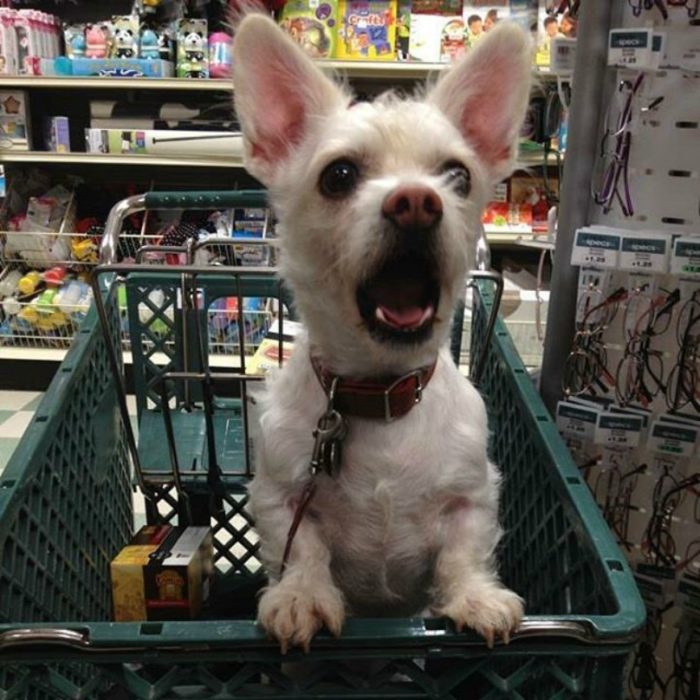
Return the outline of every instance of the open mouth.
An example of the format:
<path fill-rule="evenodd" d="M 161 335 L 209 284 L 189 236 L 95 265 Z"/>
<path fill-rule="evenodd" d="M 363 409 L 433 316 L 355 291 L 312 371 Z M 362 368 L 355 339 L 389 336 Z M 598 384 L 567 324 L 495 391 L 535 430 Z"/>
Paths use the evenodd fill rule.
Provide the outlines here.
<path fill-rule="evenodd" d="M 410 252 L 397 255 L 391 258 L 375 273 L 357 288 L 356 296 L 359 311 L 370 332 L 377 340 L 404 343 L 418 343 L 430 337 L 438 308 L 440 293 L 440 287 L 434 264 L 424 253 Z"/>

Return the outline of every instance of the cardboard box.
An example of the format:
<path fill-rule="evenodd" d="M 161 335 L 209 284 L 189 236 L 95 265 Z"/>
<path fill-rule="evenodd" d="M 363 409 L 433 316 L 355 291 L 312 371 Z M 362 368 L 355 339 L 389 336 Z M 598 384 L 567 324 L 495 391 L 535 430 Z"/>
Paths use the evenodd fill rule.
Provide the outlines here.
<path fill-rule="evenodd" d="M 184 620 L 197 618 L 209 596 L 214 569 L 213 558 L 213 537 L 209 527 L 192 527 L 182 528 L 166 525 L 162 526 L 144 526 L 112 562 L 110 567 L 112 584 L 114 619 L 119 622 L 153 620 Z"/>
<path fill-rule="evenodd" d="M 27 92 L 20 90 L 1 90 L 0 95 L 0 140 L 9 140 L 9 146 L 14 150 L 29 150 L 29 128 L 27 104 Z"/>
<path fill-rule="evenodd" d="M 288 0 L 282 9 L 279 20 L 280 27 L 313 58 L 322 59 L 328 59 L 336 56 L 337 26 L 339 18 L 338 0 Z"/>
<path fill-rule="evenodd" d="M 60 153 L 68 153 L 71 151 L 70 142 L 69 118 L 64 116 L 55 116 L 47 119 L 45 123 L 46 125 L 45 131 L 46 145 L 48 151 Z"/>
<path fill-rule="evenodd" d="M 339 7 L 338 45 L 336 53 L 337 58 L 349 60 L 390 61 L 396 59 L 396 34 L 397 0 L 341 0 Z"/>

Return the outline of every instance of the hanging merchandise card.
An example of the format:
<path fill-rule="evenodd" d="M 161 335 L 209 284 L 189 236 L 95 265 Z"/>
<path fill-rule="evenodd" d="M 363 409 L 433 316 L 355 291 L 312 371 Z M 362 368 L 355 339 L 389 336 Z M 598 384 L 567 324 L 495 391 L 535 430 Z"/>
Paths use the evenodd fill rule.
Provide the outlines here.
<path fill-rule="evenodd" d="M 556 418 L 556 423 L 558 431 L 565 437 L 575 438 L 588 440 L 593 439 L 597 420 L 600 410 L 596 408 L 587 408 L 583 406 L 573 404 L 567 401 L 559 401 L 557 405 Z"/>
<path fill-rule="evenodd" d="M 614 29 L 609 32 L 608 66 L 613 66 L 643 69 L 653 67 L 654 58 L 653 53 L 653 29 L 634 28 L 636 29 Z"/>
<path fill-rule="evenodd" d="M 675 239 L 671 261 L 671 274 L 696 277 L 700 278 L 700 236 L 684 236 Z"/>
<path fill-rule="evenodd" d="M 618 268 L 620 241 L 620 234 L 606 233 L 584 229 L 579 229 L 576 233 L 575 243 L 573 247 L 571 265 L 603 267 L 607 268 Z"/>
<path fill-rule="evenodd" d="M 684 424 L 685 425 L 674 424 L 658 420 L 652 426 L 651 433 L 648 440 L 648 445 L 651 450 L 657 453 L 673 455 L 679 457 L 690 457 L 697 449 L 699 428 Z"/>
<path fill-rule="evenodd" d="M 638 233 L 626 233 L 622 236 L 619 266 L 622 270 L 651 272 L 658 273 L 667 273 L 669 268 L 670 236 L 665 234 L 645 235 Z"/>
<path fill-rule="evenodd" d="M 617 448 L 633 448 L 639 445 L 643 422 L 641 416 L 623 415 L 612 413 L 601 413 L 598 417 L 595 433 L 595 443 Z"/>

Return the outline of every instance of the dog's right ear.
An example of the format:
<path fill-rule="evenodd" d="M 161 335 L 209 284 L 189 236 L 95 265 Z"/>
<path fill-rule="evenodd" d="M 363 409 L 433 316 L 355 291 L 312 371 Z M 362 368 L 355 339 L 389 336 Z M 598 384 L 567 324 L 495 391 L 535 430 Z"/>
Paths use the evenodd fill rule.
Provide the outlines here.
<path fill-rule="evenodd" d="M 267 186 L 273 183 L 279 170 L 284 167 L 289 156 L 304 138 L 314 117 L 325 115 L 346 105 L 348 101 L 341 89 L 318 69 L 310 58 L 269 18 L 255 12 L 246 16 L 239 24 L 235 35 L 233 51 L 233 66 L 235 107 L 244 137 L 246 154 L 246 166 L 250 173 Z"/>

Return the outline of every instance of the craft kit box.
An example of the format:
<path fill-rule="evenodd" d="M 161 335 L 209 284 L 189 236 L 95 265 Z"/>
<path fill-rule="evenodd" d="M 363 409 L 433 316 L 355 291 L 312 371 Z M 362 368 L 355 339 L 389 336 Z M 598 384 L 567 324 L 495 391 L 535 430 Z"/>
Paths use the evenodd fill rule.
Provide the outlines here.
<path fill-rule="evenodd" d="M 396 59 L 397 0 L 341 0 L 339 6 L 338 44 L 336 54 L 337 58 L 348 60 L 366 60 L 375 61 Z"/>
<path fill-rule="evenodd" d="M 327 59 L 336 56 L 337 28 L 339 13 L 338 0 L 289 0 L 282 9 L 279 20 L 280 27 L 313 58 Z"/>
<path fill-rule="evenodd" d="M 183 620 L 198 618 L 208 598 L 214 569 L 213 558 L 213 537 L 209 527 L 176 527 L 164 525 L 160 526 L 144 526 L 110 564 L 111 573 L 114 617 L 117 622 L 152 620 Z"/>

